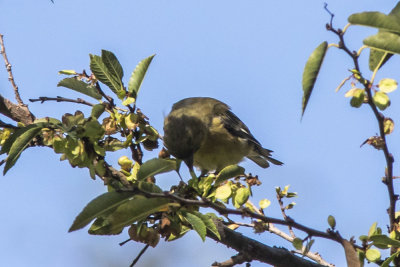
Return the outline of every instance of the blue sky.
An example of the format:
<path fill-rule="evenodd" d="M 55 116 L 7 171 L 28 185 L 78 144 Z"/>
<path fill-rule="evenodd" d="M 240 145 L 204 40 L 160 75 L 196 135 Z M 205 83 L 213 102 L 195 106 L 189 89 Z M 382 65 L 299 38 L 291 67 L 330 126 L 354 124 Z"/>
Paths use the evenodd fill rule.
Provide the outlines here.
<path fill-rule="evenodd" d="M 61 78 L 56 72 L 63 69 L 88 70 L 89 53 L 99 54 L 102 49 L 112 50 L 124 66 L 126 79 L 140 60 L 156 52 L 155 57 L 140 91 L 138 105 L 149 118 L 152 125 L 161 131 L 163 119 L 174 102 L 188 96 L 211 96 L 226 102 L 247 125 L 259 141 L 267 148 L 274 150 L 274 156 L 286 164 L 281 167 L 274 166 L 265 170 L 248 161 L 241 163 L 249 173 L 258 174 L 264 184 L 254 189 L 254 203 L 263 198 L 269 198 L 273 203 L 267 210 L 268 216 L 281 217 L 274 194 L 274 187 L 290 184 L 292 190 L 298 192 L 297 206 L 288 214 L 301 223 L 320 230 L 328 229 L 326 218 L 331 214 L 336 217 L 338 229 L 345 238 L 365 234 L 375 220 L 384 230 L 387 222 L 388 195 L 380 179 L 384 174 L 384 155 L 368 146 L 360 148 L 360 144 L 379 130 L 371 112 L 367 107 L 352 109 L 344 95 L 346 87 L 338 93 L 333 92 L 351 67 L 351 60 L 335 48 L 329 50 L 319 79 L 304 118 L 300 121 L 302 91 L 301 80 L 304 65 L 310 53 L 321 41 L 337 42 L 336 38 L 324 29 L 330 18 L 323 8 L 323 1 L 225 1 L 169 1 L 163 0 L 146 1 L 106 0 L 88 1 L 19 1 L 1 1 L 0 33 L 4 35 L 8 56 L 13 66 L 14 75 L 24 101 L 41 96 L 81 97 L 71 91 L 55 86 Z M 8 174 L 0 179 L 0 208 L 3 214 L 0 224 L 0 266 L 127 266 L 144 245 L 131 242 L 122 247 L 117 244 L 127 238 L 126 234 L 110 237 L 89 236 L 85 230 L 66 233 L 74 218 L 90 200 L 104 192 L 105 188 L 99 180 L 91 181 L 86 170 L 73 169 L 49 149 L 35 148 L 26 151 Z M 156 248 L 148 250 L 138 266 L 209 266 L 215 261 L 223 261 L 237 253 L 212 241 L 203 242 L 195 233 L 190 233 L 180 240 L 172 243 L 161 242 Z M 334 26 L 343 28 L 349 15 L 356 12 L 376 10 L 388 13 L 397 1 L 338 0 L 328 2 L 330 10 L 335 13 Z M 86 107 L 63 103 L 32 103 L 28 106 L 37 117 L 50 116 L 60 118 L 64 113 L 79 110 L 90 112 Z M 343 267 L 345 263 L 343 250 L 338 244 L 318 238 L 312 250 L 320 252 L 327 261 Z M 346 35 L 349 46 L 356 51 L 361 45 L 362 39 L 376 30 L 352 26 Z M 389 77 L 399 80 L 399 59 L 395 57 L 382 70 L 377 79 Z M 271 234 L 253 235 L 250 230 L 243 229 L 244 233 L 270 245 L 292 246 Z M 14 98 L 5 68 L 0 68 L 0 88 L 2 96 Z M 400 119 L 398 91 L 391 94 L 392 106 L 384 112 L 396 122 Z M 398 133 L 397 128 L 388 139 L 395 160 L 400 153 Z M 156 178 L 166 188 L 178 179 L 173 175 L 161 175 Z M 361 60 L 364 73 L 368 73 L 366 55 Z M 155 152 L 146 154 L 146 159 L 155 157 Z M 121 152 L 112 157 L 114 161 L 125 152 Z M 394 165 L 395 176 L 399 173 L 398 165 Z M 263 266 L 255 261 L 251 266 Z"/>

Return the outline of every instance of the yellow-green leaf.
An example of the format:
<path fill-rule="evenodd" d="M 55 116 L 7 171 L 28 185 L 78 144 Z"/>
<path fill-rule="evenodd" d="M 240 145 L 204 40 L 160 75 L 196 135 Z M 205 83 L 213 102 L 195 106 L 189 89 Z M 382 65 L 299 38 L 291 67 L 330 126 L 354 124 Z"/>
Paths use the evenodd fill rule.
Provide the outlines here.
<path fill-rule="evenodd" d="M 268 207 L 269 205 L 270 207 L 271 201 L 267 199 L 263 199 L 259 201 L 259 205 L 261 209 L 264 209 Z"/>
<path fill-rule="evenodd" d="M 77 74 L 75 70 L 62 70 L 58 72 L 58 74 L 71 75 L 75 75 Z"/>
<path fill-rule="evenodd" d="M 368 233 L 368 237 L 370 237 L 375 234 L 376 234 L 377 228 L 377 222 L 376 222 L 372 224 L 370 228 Z"/>
<path fill-rule="evenodd" d="M 135 103 L 136 99 L 133 97 L 127 97 L 122 103 L 122 105 L 127 106 L 133 103 Z"/>
<path fill-rule="evenodd" d="M 365 95 L 365 90 L 361 89 L 357 89 L 353 92 L 353 96 L 350 102 L 351 106 L 354 107 L 358 108 L 359 107 L 364 103 Z"/>
<path fill-rule="evenodd" d="M 385 110 L 390 104 L 390 100 L 387 94 L 383 92 L 379 91 L 374 94 L 373 99 L 374 104 L 381 110 Z"/>
<path fill-rule="evenodd" d="M 299 238 L 295 238 L 292 242 L 293 245 L 296 249 L 301 251 L 303 248 L 303 243 L 302 239 Z"/>
<path fill-rule="evenodd" d="M 224 200 L 228 199 L 231 195 L 232 193 L 231 186 L 229 184 L 225 184 L 221 186 L 219 186 L 216 190 L 215 198 L 216 197 L 218 199 Z"/>
<path fill-rule="evenodd" d="M 233 205 L 236 207 L 234 208 L 239 208 L 244 204 L 246 203 L 250 195 L 250 191 L 249 188 L 245 187 L 240 187 L 242 188 L 237 189 L 232 200 L 233 200 Z"/>
<path fill-rule="evenodd" d="M 390 118 L 385 118 L 384 121 L 384 133 L 387 135 L 392 133 L 394 129 L 394 121 Z"/>
<path fill-rule="evenodd" d="M 376 249 L 368 249 L 366 252 L 366 258 L 369 259 L 367 260 L 371 262 L 375 262 L 379 260 L 380 260 L 381 256 L 380 251 Z"/>
<path fill-rule="evenodd" d="M 397 89 L 398 85 L 397 81 L 393 79 L 387 78 L 385 78 L 380 80 L 378 86 L 381 92 L 388 93 L 392 92 Z"/>
<path fill-rule="evenodd" d="M 334 216 L 330 215 L 329 215 L 327 220 L 330 227 L 333 229 L 336 227 L 336 221 Z"/>

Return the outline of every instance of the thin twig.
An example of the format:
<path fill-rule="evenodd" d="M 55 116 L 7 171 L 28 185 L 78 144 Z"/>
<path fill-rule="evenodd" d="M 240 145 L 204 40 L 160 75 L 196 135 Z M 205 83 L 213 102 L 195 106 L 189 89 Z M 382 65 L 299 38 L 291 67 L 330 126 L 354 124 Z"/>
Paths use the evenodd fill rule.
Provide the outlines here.
<path fill-rule="evenodd" d="M 138 262 L 140 258 L 145 252 L 149 247 L 151 245 L 147 244 L 146 245 L 140 252 L 134 260 L 130 266 L 131 267 L 132 267 Z"/>
<path fill-rule="evenodd" d="M 332 26 L 334 15 L 335 17 L 334 13 L 332 13 L 327 7 L 328 5 L 325 1 L 324 6 L 324 8 L 331 17 L 330 21 L 330 25 Z"/>
<path fill-rule="evenodd" d="M 19 127 L 6 123 L 0 120 L 0 127 L 5 128 L 18 129 Z"/>
<path fill-rule="evenodd" d="M 94 106 L 95 105 L 91 103 L 84 100 L 80 98 L 74 99 L 65 98 L 60 96 L 56 96 L 58 97 L 40 97 L 37 99 L 29 99 L 30 102 L 39 102 L 43 103 L 46 101 L 66 102 L 70 102 L 75 103 L 82 104 L 90 106 Z"/>
<path fill-rule="evenodd" d="M 290 219 L 286 214 L 284 205 L 282 199 L 278 193 L 277 192 L 276 196 L 279 203 L 282 215 L 285 221 L 289 221 Z M 291 226 L 289 224 L 288 229 L 292 237 L 294 238 L 296 237 Z"/>
<path fill-rule="evenodd" d="M 5 66 L 9 76 L 8 79 L 12 85 L 12 86 L 14 89 L 15 97 L 19 105 L 25 105 L 22 100 L 20 96 L 18 86 L 16 85 L 12 71 L 12 66 L 9 61 L 6 53 L 2 34 L 0 34 L 0 45 L 1 49 L 0 50 L 0 54 L 2 54 L 5 62 Z"/>
<path fill-rule="evenodd" d="M 126 243 L 132 240 L 133 239 L 128 239 L 118 244 L 121 246 L 125 245 Z"/>
<path fill-rule="evenodd" d="M 223 262 L 215 262 L 210 266 L 213 267 L 233 267 L 233 266 L 247 262 L 251 262 L 253 260 L 246 255 L 242 253 L 240 253 L 238 254 L 233 256 L 229 259 Z"/>

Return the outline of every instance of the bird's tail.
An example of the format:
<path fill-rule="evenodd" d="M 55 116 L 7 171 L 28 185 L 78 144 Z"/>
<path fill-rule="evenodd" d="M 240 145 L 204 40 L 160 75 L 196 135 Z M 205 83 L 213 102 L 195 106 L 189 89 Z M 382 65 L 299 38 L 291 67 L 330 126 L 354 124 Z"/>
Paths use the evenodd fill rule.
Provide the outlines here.
<path fill-rule="evenodd" d="M 283 165 L 283 163 L 282 162 L 271 157 L 271 153 L 274 151 L 260 147 L 256 147 L 253 152 L 249 155 L 247 157 L 258 165 L 263 168 L 267 168 L 270 166 L 269 162 L 270 162 L 275 165 Z"/>

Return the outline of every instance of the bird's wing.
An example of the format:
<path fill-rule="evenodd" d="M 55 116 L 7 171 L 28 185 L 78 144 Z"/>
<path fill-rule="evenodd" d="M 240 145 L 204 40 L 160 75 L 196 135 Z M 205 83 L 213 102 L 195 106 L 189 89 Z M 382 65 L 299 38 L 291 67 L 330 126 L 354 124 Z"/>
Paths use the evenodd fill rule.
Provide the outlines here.
<path fill-rule="evenodd" d="M 251 133 L 247 126 L 232 112 L 230 110 L 226 110 L 223 115 L 222 113 L 220 116 L 221 120 L 226 130 L 232 134 L 234 136 L 245 139 L 249 142 L 252 143 L 257 146 L 261 146 L 261 145 L 255 138 Z"/>
<path fill-rule="evenodd" d="M 228 110 L 221 114 L 220 117 L 222 122 L 225 128 L 233 135 L 246 140 L 250 143 L 254 145 L 254 150 L 247 157 L 262 167 L 265 168 L 269 167 L 268 161 L 276 165 L 282 165 L 283 163 L 271 157 L 271 154 L 273 151 L 262 147 L 259 141 L 253 136 L 248 128 L 234 113 Z"/>

